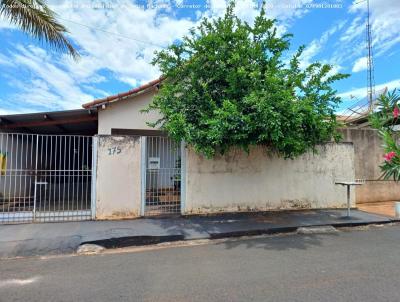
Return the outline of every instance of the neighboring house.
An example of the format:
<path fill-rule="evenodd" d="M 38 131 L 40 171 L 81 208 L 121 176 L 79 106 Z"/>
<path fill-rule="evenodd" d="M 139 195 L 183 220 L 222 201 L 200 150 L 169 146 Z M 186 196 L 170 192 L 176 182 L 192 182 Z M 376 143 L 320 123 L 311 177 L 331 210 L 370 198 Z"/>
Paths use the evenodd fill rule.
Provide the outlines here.
<path fill-rule="evenodd" d="M 173 141 L 162 131 L 149 127 L 146 122 L 157 120 L 161 116 L 156 112 L 142 113 L 151 102 L 161 83 L 159 79 L 124 93 L 97 100 L 83 105 L 84 109 L 74 112 L 77 116 L 63 117 L 69 112 L 3 116 L 0 121 L 1 136 L 0 151 L 6 153 L 7 166 L 0 176 L 0 222 L 14 222 L 133 218 L 139 216 L 173 214 L 197 214 L 227 211 L 245 211 L 314 208 L 332 208 L 345 206 L 346 193 L 344 188 L 334 184 L 335 180 L 352 180 L 357 176 L 358 158 L 354 159 L 353 143 L 328 144 L 320 146 L 317 154 L 307 153 L 294 160 L 285 160 L 269 154 L 261 147 L 253 147 L 248 155 L 236 148 L 224 156 L 208 159 L 198 155 L 182 143 Z M 355 196 L 352 192 L 352 204 L 355 205 Z"/>
<path fill-rule="evenodd" d="M 356 187 L 356 200 L 357 204 L 375 202 L 395 201 L 400 200 L 400 184 L 392 180 L 385 181 L 381 179 L 382 172 L 379 166 L 382 164 L 384 152 L 382 147 L 383 142 L 379 136 L 377 130 L 371 128 L 369 120 L 369 114 L 378 107 L 377 99 L 388 92 L 388 88 L 384 87 L 376 92 L 374 101 L 370 105 L 370 100 L 366 97 L 358 100 L 354 103 L 339 116 L 338 120 L 344 123 L 345 127 L 341 130 L 343 138 L 342 142 L 351 142 L 354 144 L 355 158 L 355 174 L 356 178 L 366 180 L 365 185 Z"/>

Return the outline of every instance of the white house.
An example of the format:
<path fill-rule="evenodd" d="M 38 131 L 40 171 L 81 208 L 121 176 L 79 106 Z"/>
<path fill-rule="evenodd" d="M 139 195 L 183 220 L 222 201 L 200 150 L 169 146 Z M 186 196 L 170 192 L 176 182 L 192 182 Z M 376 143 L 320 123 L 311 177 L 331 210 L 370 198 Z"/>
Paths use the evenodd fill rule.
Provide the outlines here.
<path fill-rule="evenodd" d="M 91 102 L 82 106 L 87 109 L 98 111 L 98 132 L 96 200 L 96 218 L 103 219 L 172 213 L 191 214 L 219 212 L 311 208 L 331 208 L 344 206 L 346 198 L 344 189 L 334 184 L 335 179 L 354 179 L 354 151 L 351 143 L 321 145 L 318 154 L 308 153 L 295 160 L 286 160 L 269 155 L 262 147 L 254 147 L 248 155 L 241 150 L 232 150 L 229 154 L 209 160 L 197 154 L 183 144 L 174 142 L 162 132 L 148 126 L 147 122 L 155 122 L 160 116 L 157 112 L 143 113 L 142 110 L 150 104 L 162 81 L 158 79 L 127 92 Z"/>

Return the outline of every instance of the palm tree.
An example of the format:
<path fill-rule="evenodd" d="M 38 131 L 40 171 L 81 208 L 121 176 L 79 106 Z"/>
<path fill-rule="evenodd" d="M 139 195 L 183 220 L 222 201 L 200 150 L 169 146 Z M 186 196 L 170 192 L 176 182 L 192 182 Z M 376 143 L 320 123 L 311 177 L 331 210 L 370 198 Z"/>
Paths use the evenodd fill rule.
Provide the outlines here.
<path fill-rule="evenodd" d="M 75 59 L 79 58 L 79 54 L 65 36 L 68 31 L 63 25 L 57 22 L 55 13 L 49 8 L 44 0 L 0 0 L 0 16 L 7 18 L 12 23 L 16 25 L 25 32 L 40 40 L 45 40 L 50 46 L 58 51 L 66 52 Z"/>

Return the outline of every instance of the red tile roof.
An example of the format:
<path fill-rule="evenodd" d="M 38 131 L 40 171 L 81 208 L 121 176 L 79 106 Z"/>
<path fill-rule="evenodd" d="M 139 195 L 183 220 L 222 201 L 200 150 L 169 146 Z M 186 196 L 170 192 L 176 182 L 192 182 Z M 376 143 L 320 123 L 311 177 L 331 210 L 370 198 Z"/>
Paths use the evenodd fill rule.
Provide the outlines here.
<path fill-rule="evenodd" d="M 164 81 L 164 77 L 160 77 L 160 78 L 147 83 L 135 88 L 125 92 L 109 96 L 108 97 L 95 100 L 88 103 L 83 104 L 82 107 L 87 109 L 100 106 L 111 102 L 118 101 L 129 96 L 133 96 L 148 89 L 150 89 L 160 84 L 163 79 Z"/>

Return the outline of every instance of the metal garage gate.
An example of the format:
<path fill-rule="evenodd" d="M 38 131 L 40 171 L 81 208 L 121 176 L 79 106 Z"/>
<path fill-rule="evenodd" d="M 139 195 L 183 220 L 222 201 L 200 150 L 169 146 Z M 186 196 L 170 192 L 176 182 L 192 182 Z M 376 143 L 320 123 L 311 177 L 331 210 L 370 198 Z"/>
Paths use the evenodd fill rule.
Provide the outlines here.
<path fill-rule="evenodd" d="M 0 133 L 0 223 L 10 223 L 60 221 L 85 220 L 91 219 L 92 156 L 93 144 L 93 137 L 89 136 L 67 135 L 49 135 Z"/>
<path fill-rule="evenodd" d="M 149 216 L 154 215 L 177 214 L 181 213 L 181 144 L 168 137 L 150 136 L 145 137 L 145 187 L 144 210 L 144 215 Z"/>

